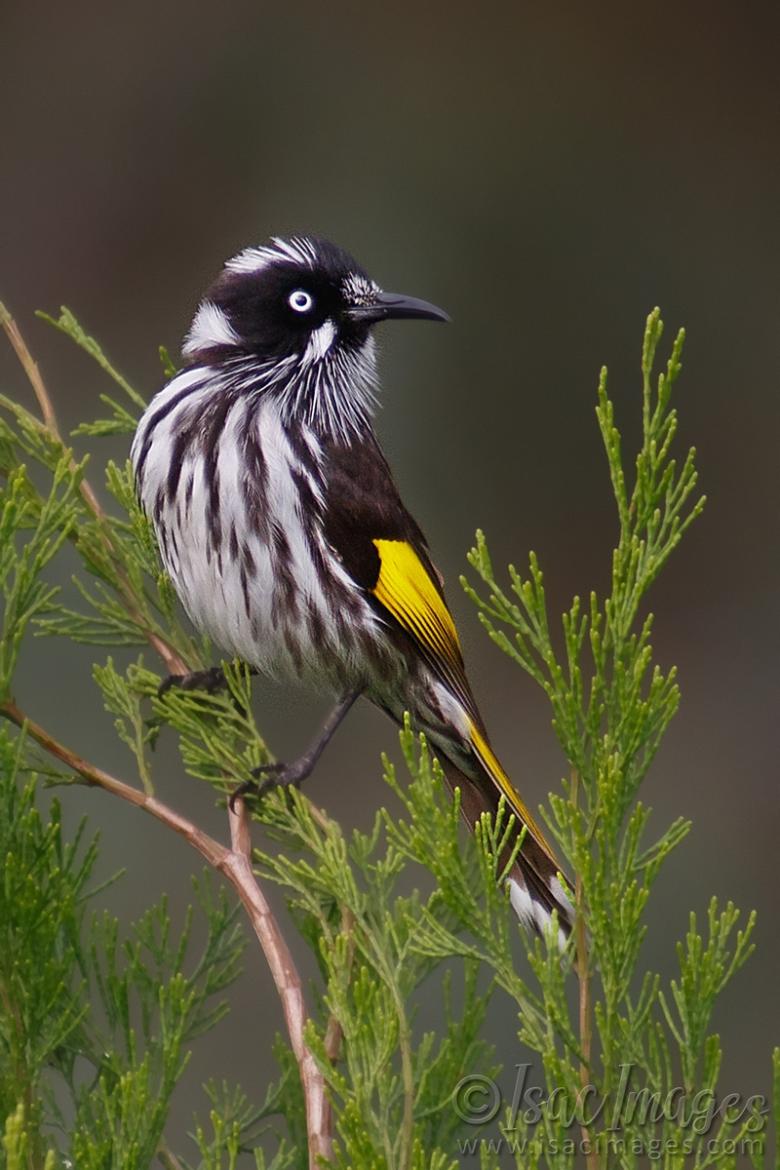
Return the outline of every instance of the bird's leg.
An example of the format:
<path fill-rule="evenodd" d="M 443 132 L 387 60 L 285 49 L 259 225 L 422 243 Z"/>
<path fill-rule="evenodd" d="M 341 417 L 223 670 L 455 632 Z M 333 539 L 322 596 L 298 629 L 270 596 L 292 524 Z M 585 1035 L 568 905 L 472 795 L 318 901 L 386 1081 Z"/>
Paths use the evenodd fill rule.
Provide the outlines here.
<path fill-rule="evenodd" d="M 288 763 L 278 763 L 263 765 L 252 771 L 253 779 L 244 782 L 235 789 L 229 800 L 231 810 L 235 812 L 234 805 L 235 800 L 251 792 L 259 798 L 275 787 L 299 786 L 312 772 L 323 751 L 358 697 L 363 692 L 356 690 L 347 694 L 330 713 L 317 739 L 303 755 Z"/>

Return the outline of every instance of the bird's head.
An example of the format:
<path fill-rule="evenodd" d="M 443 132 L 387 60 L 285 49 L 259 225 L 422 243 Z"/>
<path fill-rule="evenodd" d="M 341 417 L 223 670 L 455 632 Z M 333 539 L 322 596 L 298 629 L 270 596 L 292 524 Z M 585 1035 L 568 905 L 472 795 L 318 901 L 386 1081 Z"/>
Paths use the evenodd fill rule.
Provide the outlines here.
<path fill-rule="evenodd" d="M 263 246 L 249 247 L 228 261 L 199 306 L 182 348 L 189 364 L 233 369 L 246 385 L 254 377 L 254 388 L 277 395 L 286 412 L 293 411 L 313 423 L 338 421 L 337 431 L 369 408 L 376 385 L 373 325 L 392 318 L 414 318 L 447 321 L 447 314 L 425 300 L 384 292 L 349 254 L 332 243 L 313 237 L 296 236 L 287 238 L 275 237 Z"/>

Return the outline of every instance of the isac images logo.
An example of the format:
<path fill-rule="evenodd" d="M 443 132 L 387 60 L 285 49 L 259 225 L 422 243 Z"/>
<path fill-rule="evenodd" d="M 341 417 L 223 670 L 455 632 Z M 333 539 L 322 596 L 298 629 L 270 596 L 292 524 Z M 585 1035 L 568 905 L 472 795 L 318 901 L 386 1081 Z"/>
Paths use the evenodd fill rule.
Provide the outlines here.
<path fill-rule="evenodd" d="M 756 1156 L 761 1154 L 769 1109 L 766 1096 L 731 1093 L 719 1097 L 709 1089 L 691 1093 L 681 1085 L 661 1094 L 646 1085 L 635 1087 L 635 1066 L 627 1062 L 620 1066 L 620 1081 L 613 1092 L 602 1095 L 592 1083 L 581 1086 L 575 1093 L 560 1087 L 548 1091 L 532 1082 L 532 1064 L 518 1064 L 511 1099 L 507 1098 L 495 1080 L 479 1074 L 467 1074 L 457 1083 L 451 1101 L 460 1120 L 470 1126 L 485 1127 L 494 1122 L 500 1123 L 500 1135 L 460 1138 L 458 1154 L 478 1156 L 486 1147 L 489 1154 L 506 1152 L 531 1156 L 560 1153 L 623 1152 L 656 1160 L 672 1155 L 710 1154 Z"/>

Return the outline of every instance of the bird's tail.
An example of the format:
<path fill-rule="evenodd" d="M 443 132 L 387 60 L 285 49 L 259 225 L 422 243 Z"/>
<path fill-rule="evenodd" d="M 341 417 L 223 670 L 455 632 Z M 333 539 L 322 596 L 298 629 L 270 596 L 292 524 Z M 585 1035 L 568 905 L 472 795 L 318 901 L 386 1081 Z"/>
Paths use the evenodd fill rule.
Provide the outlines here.
<path fill-rule="evenodd" d="M 491 747 L 484 732 L 477 725 L 471 725 L 471 757 L 467 765 L 456 765 L 450 759 L 439 757 L 449 789 L 459 788 L 462 814 L 472 831 L 483 812 L 496 813 L 501 795 L 505 797 L 508 808 L 515 816 L 519 830 L 526 829 L 520 850 L 509 877 L 510 901 L 520 920 L 543 935 L 549 926 L 553 910 L 557 911 L 558 937 L 559 946 L 563 949 L 573 926 L 574 910 L 564 885 L 559 876 L 561 869 L 539 826 L 516 792 Z"/>

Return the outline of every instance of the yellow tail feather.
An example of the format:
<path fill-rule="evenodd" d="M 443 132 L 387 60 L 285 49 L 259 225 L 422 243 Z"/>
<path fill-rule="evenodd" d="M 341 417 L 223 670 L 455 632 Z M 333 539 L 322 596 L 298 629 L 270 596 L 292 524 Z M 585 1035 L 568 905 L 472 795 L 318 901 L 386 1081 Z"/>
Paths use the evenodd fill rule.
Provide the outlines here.
<path fill-rule="evenodd" d="M 488 773 L 505 797 L 510 808 L 524 824 L 554 862 L 555 856 L 537 822 L 517 793 L 483 733 L 479 729 L 471 719 L 469 725 L 470 737 L 473 750 Z"/>

